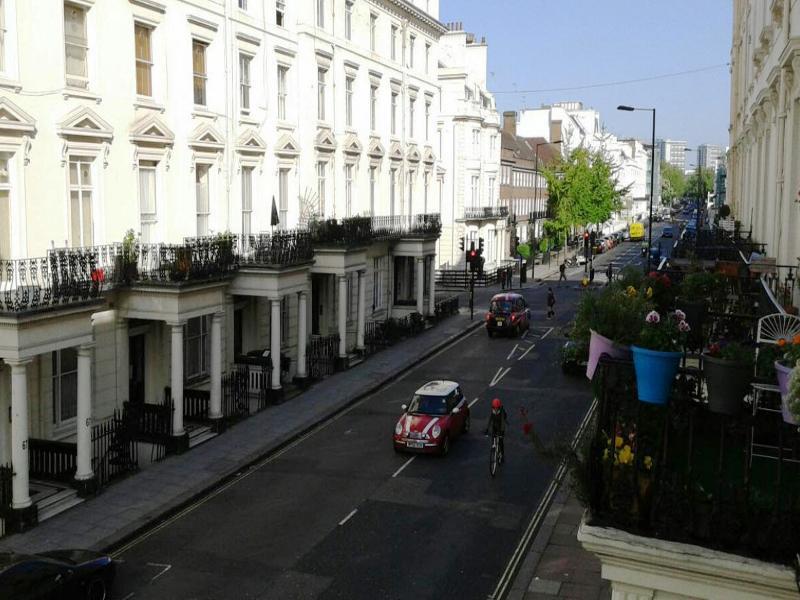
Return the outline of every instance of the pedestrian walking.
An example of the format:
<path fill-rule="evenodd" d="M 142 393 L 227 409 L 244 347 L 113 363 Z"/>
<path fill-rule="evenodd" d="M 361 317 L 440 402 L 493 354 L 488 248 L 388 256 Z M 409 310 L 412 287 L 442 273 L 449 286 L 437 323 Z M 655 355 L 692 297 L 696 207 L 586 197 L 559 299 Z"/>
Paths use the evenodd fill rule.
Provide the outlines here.
<path fill-rule="evenodd" d="M 595 269 L 593 265 L 593 263 L 590 267 L 589 274 L 589 283 L 592 284 L 595 276 Z"/>
<path fill-rule="evenodd" d="M 559 281 L 566 281 L 567 279 L 565 274 L 566 268 L 566 261 L 563 261 L 559 267 L 560 274 Z"/>
<path fill-rule="evenodd" d="M 513 289 L 513 267 L 508 267 L 507 270 L 507 281 L 508 287 L 509 289 Z"/>
<path fill-rule="evenodd" d="M 613 263 L 609 262 L 609 263 L 606 269 L 607 285 L 610 285 L 611 282 L 613 277 Z"/>
<path fill-rule="evenodd" d="M 506 286 L 506 278 L 507 272 L 503 269 L 502 268 L 499 272 L 499 276 L 501 284 L 502 289 L 505 290 Z"/>
<path fill-rule="evenodd" d="M 548 287 L 547 298 L 546 302 L 548 307 L 547 314 L 547 320 L 552 319 L 555 315 L 554 307 L 556 302 L 556 299 L 553 291 L 551 287 Z"/>

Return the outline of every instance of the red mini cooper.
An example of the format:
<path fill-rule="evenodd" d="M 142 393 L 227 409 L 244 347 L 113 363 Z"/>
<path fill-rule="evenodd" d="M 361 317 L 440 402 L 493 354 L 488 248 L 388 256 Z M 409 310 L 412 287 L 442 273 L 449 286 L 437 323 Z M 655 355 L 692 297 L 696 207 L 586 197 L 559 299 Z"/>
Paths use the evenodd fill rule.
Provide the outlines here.
<path fill-rule="evenodd" d="M 530 324 L 530 318 L 528 306 L 523 296 L 515 293 L 502 293 L 494 296 L 491 300 L 489 309 L 485 317 L 487 332 L 490 338 L 495 333 L 503 333 L 517 337 L 521 331 L 529 329 Z"/>
<path fill-rule="evenodd" d="M 446 455 L 449 451 L 452 439 L 468 431 L 470 426 L 470 414 L 469 407 L 457 382 L 440 380 L 427 383 L 416 391 L 410 404 L 401 406 L 405 413 L 398 420 L 394 429 L 393 442 L 395 451 L 411 451 Z"/>

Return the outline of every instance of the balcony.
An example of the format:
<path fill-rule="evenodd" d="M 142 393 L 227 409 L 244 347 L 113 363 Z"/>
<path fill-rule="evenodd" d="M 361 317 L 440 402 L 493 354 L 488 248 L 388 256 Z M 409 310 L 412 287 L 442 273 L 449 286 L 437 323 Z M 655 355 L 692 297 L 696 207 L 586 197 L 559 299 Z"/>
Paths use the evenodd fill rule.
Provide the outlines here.
<path fill-rule="evenodd" d="M 313 254 L 312 237 L 310 231 L 296 230 L 286 230 L 270 234 L 266 233 L 242 236 L 237 247 L 237 260 L 239 267 L 253 267 L 280 268 L 302 264 L 313 260 Z"/>
<path fill-rule="evenodd" d="M 466 207 L 464 210 L 464 216 L 462 220 L 483 220 L 502 219 L 507 218 L 509 214 L 509 210 L 507 206 L 484 206 L 482 207 Z"/>

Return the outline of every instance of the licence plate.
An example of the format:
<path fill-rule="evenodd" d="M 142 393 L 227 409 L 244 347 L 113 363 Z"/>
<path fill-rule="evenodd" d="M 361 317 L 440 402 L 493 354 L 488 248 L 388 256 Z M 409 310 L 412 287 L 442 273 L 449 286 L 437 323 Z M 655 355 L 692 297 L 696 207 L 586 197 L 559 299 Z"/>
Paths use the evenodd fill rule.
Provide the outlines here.
<path fill-rule="evenodd" d="M 424 442 L 415 440 L 408 440 L 406 443 L 408 448 L 423 448 L 424 444 Z"/>
<path fill-rule="evenodd" d="M 499 327 L 504 325 L 504 321 L 500 319 L 496 320 L 497 327 Z"/>

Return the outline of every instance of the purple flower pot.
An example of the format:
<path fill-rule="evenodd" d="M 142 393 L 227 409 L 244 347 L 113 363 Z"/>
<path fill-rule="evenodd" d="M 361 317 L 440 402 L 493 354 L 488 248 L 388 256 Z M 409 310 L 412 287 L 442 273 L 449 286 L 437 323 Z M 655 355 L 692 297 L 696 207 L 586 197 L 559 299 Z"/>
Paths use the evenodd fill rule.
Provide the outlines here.
<path fill-rule="evenodd" d="M 774 364 L 776 373 L 778 386 L 780 390 L 782 401 L 781 405 L 783 420 L 787 423 L 794 425 L 798 425 L 798 421 L 794 418 L 787 405 L 789 390 L 789 381 L 793 368 L 787 366 L 777 361 Z"/>
<path fill-rule="evenodd" d="M 595 372 L 600 359 L 603 354 L 608 354 L 611 358 L 624 359 L 629 359 L 631 356 L 631 351 L 629 347 L 618 345 L 608 338 L 590 329 L 591 335 L 589 349 L 589 354 L 586 371 L 587 378 L 591 380 Z"/>

